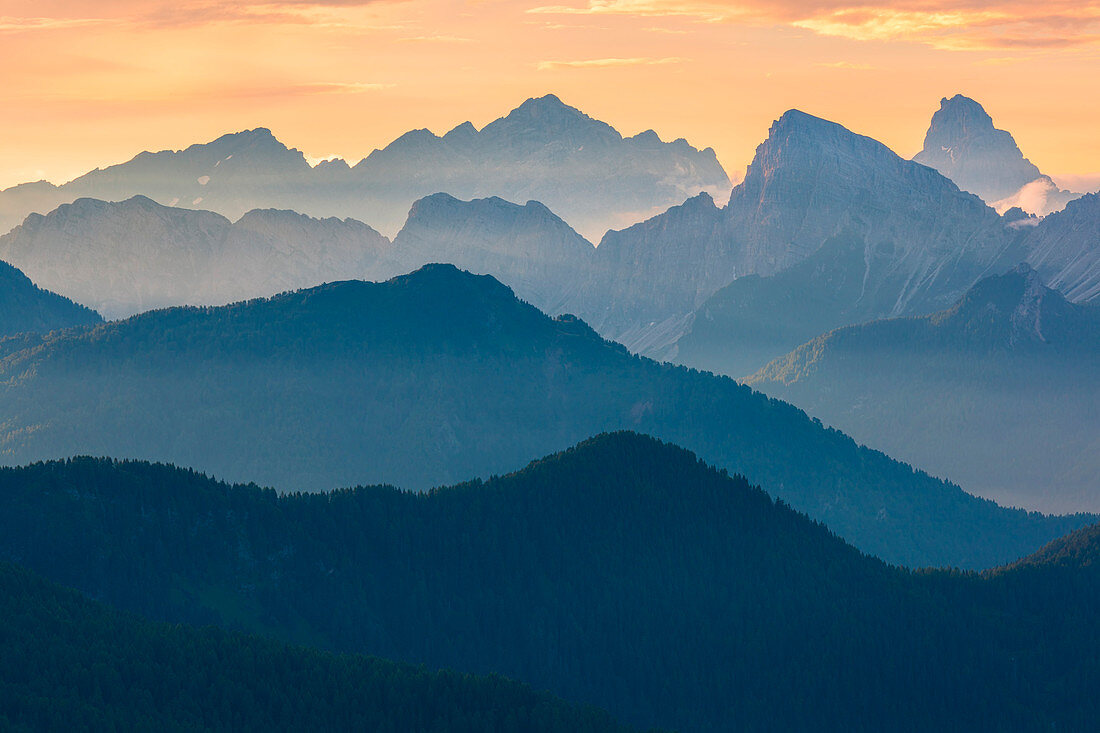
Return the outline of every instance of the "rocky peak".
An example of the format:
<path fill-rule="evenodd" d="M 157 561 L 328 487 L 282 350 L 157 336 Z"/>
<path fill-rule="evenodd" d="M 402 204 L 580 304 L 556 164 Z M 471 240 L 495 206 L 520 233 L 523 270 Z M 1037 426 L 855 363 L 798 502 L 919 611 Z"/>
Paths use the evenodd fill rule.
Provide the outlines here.
<path fill-rule="evenodd" d="M 995 202 L 1013 195 L 1025 185 L 1042 175 L 1038 168 L 1025 158 L 1009 132 L 995 128 L 992 119 L 979 103 L 962 95 L 944 99 L 938 111 L 933 115 L 921 152 L 914 157 L 914 161 L 935 169 L 952 180 L 962 189 L 978 195 L 988 202 Z"/>
<path fill-rule="evenodd" d="M 622 140 L 622 136 L 608 124 L 594 119 L 575 108 L 565 104 L 555 95 L 549 94 L 542 97 L 529 99 L 505 116 L 488 124 L 479 135 L 483 143 L 490 141 L 494 144 L 543 142 L 558 141 L 575 146 L 614 143 Z"/>

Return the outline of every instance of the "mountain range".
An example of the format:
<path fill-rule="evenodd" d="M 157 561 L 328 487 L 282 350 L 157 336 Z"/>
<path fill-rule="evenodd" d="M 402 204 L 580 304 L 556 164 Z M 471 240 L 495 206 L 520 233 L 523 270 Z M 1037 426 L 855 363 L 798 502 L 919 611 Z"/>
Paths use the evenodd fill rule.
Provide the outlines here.
<path fill-rule="evenodd" d="M 951 480 L 1000 503 L 1051 511 L 1100 510 L 1100 488 L 1095 481 L 1100 469 L 1100 415 L 1096 410 L 1096 386 L 1100 381 L 1100 307 L 1069 303 L 1061 294 L 1044 286 L 1036 273 L 1025 265 L 1008 274 L 981 280 L 954 308 L 925 317 L 887 320 L 839 329 L 806 343 L 747 379 L 752 386 L 799 406 L 864 443 Z"/>
<path fill-rule="evenodd" d="M 0 450 L 9 464 L 80 454 L 161 460 L 200 469 L 231 480 L 253 480 L 285 490 L 316 490 L 364 482 L 385 482 L 413 490 L 516 469 L 535 456 L 560 449 L 603 431 L 629 428 L 684 445 L 720 467 L 742 473 L 867 551 L 896 563 L 983 568 L 1008 561 L 1090 520 L 1087 516 L 1052 518 L 1006 510 L 898 463 L 810 420 L 804 413 L 724 378 L 635 357 L 572 316 L 549 318 L 495 280 L 437 264 L 383 283 L 344 282 L 224 307 L 165 309 L 92 328 L 27 338 L 10 348 L 0 364 L 0 409 L 6 417 Z"/>
<path fill-rule="evenodd" d="M 912 160 L 933 168 L 952 180 L 962 189 L 976 194 L 1002 213 L 1013 206 L 1018 206 L 1029 213 L 1043 216 L 1063 209 L 1068 202 L 1082 194 L 1061 190 L 1050 177 L 1045 175 L 1029 160 L 1025 158 L 1009 132 L 995 128 L 991 117 L 978 102 L 962 95 L 942 99 L 940 109 L 933 115 L 922 149 Z"/>
<path fill-rule="evenodd" d="M 252 210 L 234 222 L 212 212 L 163 206 L 142 195 L 116 203 L 82 198 L 44 215 L 33 214 L 0 240 L 0 258 L 19 267 L 37 283 L 51 287 L 113 319 L 153 309 L 178 305 L 220 305 L 349 278 L 384 280 L 434 262 L 450 263 L 477 274 L 490 274 L 508 283 L 522 297 L 548 313 L 558 314 L 577 294 L 593 264 L 595 247 L 539 202 L 516 205 L 498 198 L 461 201 L 447 194 L 434 194 L 414 203 L 405 224 L 393 242 L 357 219 L 316 219 L 287 210 Z"/>
<path fill-rule="evenodd" d="M 605 230 L 638 221 L 704 189 L 725 195 L 731 184 L 711 149 L 697 150 L 681 139 L 664 143 L 652 129 L 626 139 L 613 128 L 548 95 L 528 101 L 479 131 L 467 121 L 441 137 L 423 129 L 410 131 L 353 165 L 337 159 L 310 166 L 302 152 L 282 145 L 266 127 L 239 132 L 178 151 L 144 152 L 127 162 L 93 171 L 60 186 L 39 181 L 0 191 L 0 230 L 10 229 L 32 212 L 42 214 L 82 197 L 118 201 L 141 194 L 167 206 L 209 209 L 234 220 L 253 209 L 289 209 L 317 217 L 357 218 L 391 236 L 397 231 L 414 200 L 442 191 L 464 199 L 497 196 L 513 201 L 540 200 L 589 237 L 599 237 Z"/>
<path fill-rule="evenodd" d="M 607 294 L 608 309 L 600 319 L 592 315 L 594 328 L 614 339 L 641 323 L 660 323 L 673 319 L 683 324 L 679 332 L 670 331 L 663 355 L 688 364 L 743 377 L 743 365 L 726 363 L 730 354 L 747 351 L 741 340 L 759 338 L 773 341 L 749 347 L 763 352 L 753 358 L 751 371 L 825 329 L 873 318 L 934 311 L 952 304 L 982 275 L 1020 260 L 1013 246 L 1019 234 L 1006 231 L 1005 222 L 979 199 L 929 168 L 901 158 L 880 143 L 824 120 L 792 109 L 775 123 L 724 210 L 702 196 L 627 230 L 606 234 L 597 251 L 604 267 L 596 274 L 610 283 L 588 291 Z M 770 324 L 763 334 L 746 334 L 756 321 Z"/>
<path fill-rule="evenodd" d="M 352 277 L 388 278 L 406 270 L 395 256 L 390 242 L 371 227 L 351 219 L 315 219 L 289 211 L 251 210 L 234 223 L 214 212 L 163 206 L 142 195 L 115 204 L 84 197 L 44 215 L 33 214 L 0 240 L 0 258 L 21 268 L 38 284 L 55 289 L 113 319 L 172 305 L 221 304 Z"/>
<path fill-rule="evenodd" d="M 153 619 L 224 626 L 340 651 L 364 652 L 467 672 L 504 674 L 580 702 L 602 705 L 628 723 L 697 731 L 772 730 L 868 731 L 1087 730 L 1099 712 L 1092 692 L 1100 651 L 1093 618 L 1098 596 L 1095 531 L 1071 537 L 1014 566 L 981 576 L 941 571 L 909 572 L 868 557 L 742 479 L 708 467 L 687 451 L 634 433 L 603 435 L 507 476 L 416 494 L 383 487 L 284 496 L 252 486 L 230 486 L 168 466 L 82 458 L 0 471 L 0 553 L 49 578 Z M 467 677 L 464 686 L 431 706 L 476 710 L 491 690 Z M 274 661 L 255 684 L 281 674 L 290 660 L 277 649 L 260 658 Z M 174 636 L 195 639 L 209 650 L 211 634 L 176 630 Z M 521 704 L 531 694 L 501 685 L 496 689 Z M 241 653 L 231 655 L 220 675 L 236 675 Z M 424 674 L 419 683 L 430 689 L 444 681 Z M 244 654 L 258 643 L 237 637 Z M 323 669 L 327 658 L 315 654 L 312 664 Z"/>

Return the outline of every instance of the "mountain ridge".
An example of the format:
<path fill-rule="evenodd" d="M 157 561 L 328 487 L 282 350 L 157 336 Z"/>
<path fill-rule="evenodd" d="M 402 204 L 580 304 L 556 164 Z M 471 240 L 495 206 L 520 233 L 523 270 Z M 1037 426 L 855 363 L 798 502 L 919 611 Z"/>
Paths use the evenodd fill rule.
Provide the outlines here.
<path fill-rule="evenodd" d="M 232 133 L 184 149 L 141 153 L 126 162 L 92 171 L 62 185 L 26 184 L 0 191 L 0 229 L 10 229 L 32 212 L 45 213 L 82 196 L 119 201 L 141 193 L 165 205 L 213 209 L 233 220 L 255 208 L 291 209 L 316 217 L 338 216 L 364 220 L 392 237 L 414 200 L 443 190 L 459 198 L 481 198 L 493 195 L 542 201 L 591 238 L 665 208 L 700 190 L 729 191 L 729 180 L 710 147 L 700 151 L 682 142 L 656 143 L 649 137 L 624 138 L 612 128 L 553 98 L 531 99 L 479 131 L 466 122 L 441 137 L 425 129 L 409 131 L 352 165 L 337 159 L 310 165 L 302 153 L 279 142 L 267 127 Z"/>
<path fill-rule="evenodd" d="M 603 340 L 581 320 L 570 317 L 549 318 L 494 279 L 438 264 L 383 283 L 345 282 L 222 307 L 168 309 L 15 348 L 0 363 L 0 407 L 9 417 L 9 432 L 0 435 L 0 453 L 8 464 L 81 453 L 162 460 L 212 471 L 230 480 L 253 480 L 285 489 L 322 489 L 366 480 L 419 489 L 519 468 L 533 456 L 553 452 L 601 431 L 632 429 L 689 447 L 708 461 L 774 488 L 785 501 L 819 519 L 861 548 L 898 563 L 990 567 L 1082 524 L 1083 518 L 1040 516 L 1008 511 L 859 446 L 844 435 L 821 428 L 800 411 L 723 378 L 632 356 L 620 345 Z"/>
<path fill-rule="evenodd" d="M 415 663 L 508 675 L 576 700 L 603 705 L 629 723 L 697 730 L 823 729 L 827 730 L 1082 729 L 1096 704 L 1089 685 L 1063 680 L 1058 671 L 1088 680 L 1096 664 L 1096 639 L 1082 622 L 1096 601 L 1096 586 L 1078 573 L 1064 577 L 1007 570 L 988 575 L 904 571 L 863 554 L 738 476 L 714 469 L 689 451 L 634 432 L 599 435 L 507 475 L 417 494 L 376 486 L 320 494 L 279 494 L 253 485 L 231 486 L 170 466 L 81 458 L 0 471 L 0 556 L 18 554 L 37 571 L 154 618 L 255 630 L 293 641 L 305 636 L 326 649 L 377 653 Z M 952 675 L 927 674 L 936 664 L 950 667 Z"/>
<path fill-rule="evenodd" d="M 928 316 L 877 321 L 835 330 L 808 341 L 746 379 L 754 387 L 792 402 L 861 440 L 965 485 L 1001 503 L 1052 511 L 1096 510 L 1100 504 L 1092 479 L 1095 463 L 1094 437 L 1100 429 L 1092 407 L 1100 346 L 1100 308 L 1070 303 L 1061 293 L 1045 286 L 1037 273 L 1025 264 L 1006 274 L 980 280 L 953 308 Z"/>

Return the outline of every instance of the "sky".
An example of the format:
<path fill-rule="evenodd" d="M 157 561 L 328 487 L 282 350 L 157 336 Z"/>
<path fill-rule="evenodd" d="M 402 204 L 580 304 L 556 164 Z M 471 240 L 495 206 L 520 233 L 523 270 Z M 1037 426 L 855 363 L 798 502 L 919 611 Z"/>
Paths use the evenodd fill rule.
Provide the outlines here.
<path fill-rule="evenodd" d="M 961 92 L 978 100 L 1042 171 L 1082 182 L 1100 178 L 1100 2 L 988 0 L 484 0 L 307 0 L 216 2 L 205 0 L 0 0 L 0 188 L 40 178 L 60 183 L 98 166 L 124 161 L 142 150 L 178 149 L 233 131 L 263 126 L 313 160 L 340 155 L 353 163 L 409 129 L 428 128 L 440 134 L 467 119 L 480 127 L 532 97 L 549 93 L 630 135 L 652 127 L 666 140 L 684 137 L 697 147 L 713 147 L 732 178 L 739 178 L 773 119 L 792 107 L 823 117 L 880 140 L 906 158 L 917 152 L 939 99 Z"/>

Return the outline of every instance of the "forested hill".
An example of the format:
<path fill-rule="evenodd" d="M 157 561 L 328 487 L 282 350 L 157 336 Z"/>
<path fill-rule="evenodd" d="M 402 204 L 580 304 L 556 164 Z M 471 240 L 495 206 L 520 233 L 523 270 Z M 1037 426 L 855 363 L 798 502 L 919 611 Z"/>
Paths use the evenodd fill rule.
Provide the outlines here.
<path fill-rule="evenodd" d="M 507 476 L 417 494 L 381 487 L 285 496 L 253 486 L 230 486 L 172 466 L 84 458 L 0 471 L 0 553 L 53 579 L 130 610 L 165 620 L 220 624 L 341 651 L 353 651 L 469 672 L 504 674 L 575 701 L 596 704 L 625 722 L 686 730 L 961 731 L 1087 730 L 1100 709 L 1088 682 L 1097 680 L 1100 645 L 1092 618 L 1099 584 L 1073 583 L 1045 572 L 978 575 L 900 570 L 858 552 L 827 531 L 742 480 L 706 466 L 685 450 L 629 432 L 601 436 Z"/>
<path fill-rule="evenodd" d="M 111 609 L 8 563 L 0 563 L 0 647 L 0 728 L 9 731 L 139 730 L 154 731 L 269 731 L 344 730 L 410 732 L 559 731 L 626 732 L 603 711 L 573 706 L 505 679 L 437 672 L 362 656 L 339 656 L 236 633 L 151 623 Z"/>
<path fill-rule="evenodd" d="M 437 264 L 380 284 L 350 281 L 219 308 L 176 308 L 152 312 L 79 333 L 56 335 L 0 360 L 0 414 L 5 415 L 0 451 L 9 464 L 84 454 L 159 460 L 292 491 L 384 482 L 414 490 L 517 469 L 532 459 L 609 430 L 632 429 L 683 445 L 713 464 L 744 475 L 836 531 L 859 548 L 896 563 L 984 568 L 1010 561 L 1087 522 L 1087 517 L 1050 518 L 1004 509 L 859 446 L 841 433 L 827 430 L 800 411 L 723 378 L 634 357 L 572 317 L 552 319 L 519 300 L 498 281 Z"/>
<path fill-rule="evenodd" d="M 21 271 L 5 262 L 0 262 L 0 338 L 24 332 L 48 332 L 52 330 L 99 323 L 103 320 L 97 313 L 53 292 L 39 288 Z"/>

